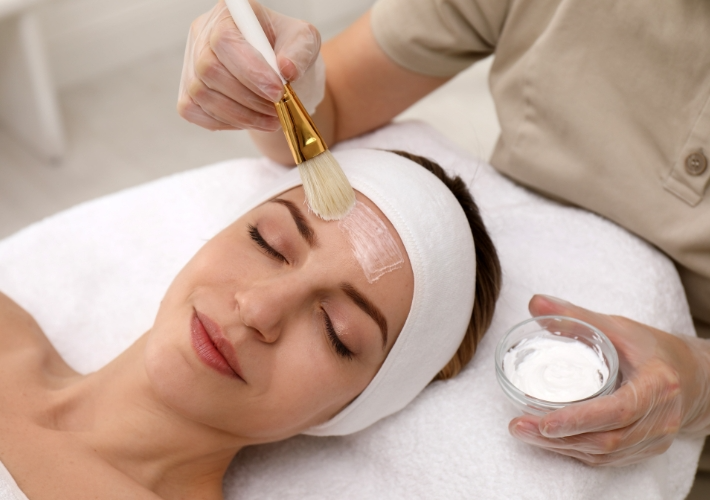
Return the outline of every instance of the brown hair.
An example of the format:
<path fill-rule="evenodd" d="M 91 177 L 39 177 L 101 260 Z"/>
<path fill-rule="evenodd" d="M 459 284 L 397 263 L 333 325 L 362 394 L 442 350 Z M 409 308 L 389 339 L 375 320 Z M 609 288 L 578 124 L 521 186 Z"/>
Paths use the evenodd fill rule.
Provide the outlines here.
<path fill-rule="evenodd" d="M 432 173 L 444 183 L 452 192 L 462 207 L 470 226 L 475 244 L 476 259 L 475 304 L 465 336 L 455 355 L 437 375 L 433 380 L 445 380 L 456 376 L 472 358 L 481 339 L 490 325 L 495 309 L 496 302 L 500 292 L 502 278 L 500 264 L 496 250 L 482 220 L 479 210 L 463 180 L 458 176 L 450 177 L 440 165 L 426 158 L 402 151 L 391 151 L 420 165 Z"/>

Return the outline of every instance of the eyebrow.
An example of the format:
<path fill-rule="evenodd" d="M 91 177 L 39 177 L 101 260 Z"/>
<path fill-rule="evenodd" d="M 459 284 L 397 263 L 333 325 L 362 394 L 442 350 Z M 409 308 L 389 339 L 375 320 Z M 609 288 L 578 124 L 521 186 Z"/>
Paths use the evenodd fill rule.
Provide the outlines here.
<path fill-rule="evenodd" d="M 339 286 L 343 292 L 362 310 L 367 314 L 376 322 L 380 329 L 382 337 L 383 350 L 387 346 L 388 334 L 388 326 L 385 318 L 379 308 L 378 308 L 352 285 L 349 283 L 344 283 Z"/>
<path fill-rule="evenodd" d="M 310 247 L 315 247 L 317 242 L 315 233 L 314 231 L 303 214 L 300 208 L 290 201 L 278 198 L 269 201 L 285 206 L 289 211 L 297 227 L 297 230 Z"/>

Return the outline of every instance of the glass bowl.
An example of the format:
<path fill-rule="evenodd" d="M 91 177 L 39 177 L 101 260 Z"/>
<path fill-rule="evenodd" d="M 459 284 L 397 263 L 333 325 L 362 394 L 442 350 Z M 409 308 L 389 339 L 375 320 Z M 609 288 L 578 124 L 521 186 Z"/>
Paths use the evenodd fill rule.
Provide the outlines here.
<path fill-rule="evenodd" d="M 515 407 L 526 413 L 540 416 L 564 407 L 572 403 L 586 401 L 612 393 L 616 389 L 617 385 L 619 363 L 616 349 L 606 335 L 592 325 L 571 317 L 559 316 L 541 316 L 531 318 L 512 327 L 503 337 L 497 345 L 495 356 L 496 374 L 498 382 L 505 394 Z M 521 391 L 506 377 L 504 369 L 504 359 L 507 352 L 518 345 L 523 340 L 542 336 L 559 336 L 566 337 L 580 341 L 601 354 L 609 370 L 609 376 L 601 388 L 595 393 L 586 398 L 574 401 L 560 402 L 552 402 L 533 397 Z"/>

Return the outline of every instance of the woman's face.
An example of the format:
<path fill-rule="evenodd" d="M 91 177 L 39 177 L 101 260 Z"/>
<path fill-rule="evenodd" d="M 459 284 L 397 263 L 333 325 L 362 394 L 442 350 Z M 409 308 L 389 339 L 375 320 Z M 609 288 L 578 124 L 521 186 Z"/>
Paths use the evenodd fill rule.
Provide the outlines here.
<path fill-rule="evenodd" d="M 151 384 L 165 403 L 184 416 L 241 437 L 251 444 L 283 439 L 329 419 L 363 391 L 382 364 L 408 316 L 413 292 L 413 276 L 409 259 L 396 231 L 376 206 L 357 192 L 358 201 L 365 203 L 384 222 L 404 257 L 404 265 L 370 284 L 353 254 L 348 237 L 335 222 L 325 222 L 307 211 L 303 189 L 299 186 L 252 210 L 210 240 L 180 272 L 166 293 L 147 341 L 146 368 Z"/>

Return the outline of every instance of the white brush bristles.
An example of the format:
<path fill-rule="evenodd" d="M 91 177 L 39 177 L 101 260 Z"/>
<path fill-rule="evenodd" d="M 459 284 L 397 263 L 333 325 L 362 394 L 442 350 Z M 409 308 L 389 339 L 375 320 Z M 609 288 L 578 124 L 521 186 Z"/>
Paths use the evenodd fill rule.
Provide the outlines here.
<path fill-rule="evenodd" d="M 339 164 L 330 151 L 327 150 L 313 158 L 302 163 L 298 166 L 308 204 L 311 210 L 317 215 L 326 221 L 342 219 L 350 212 L 355 203 L 355 195 L 353 189 Z"/>

